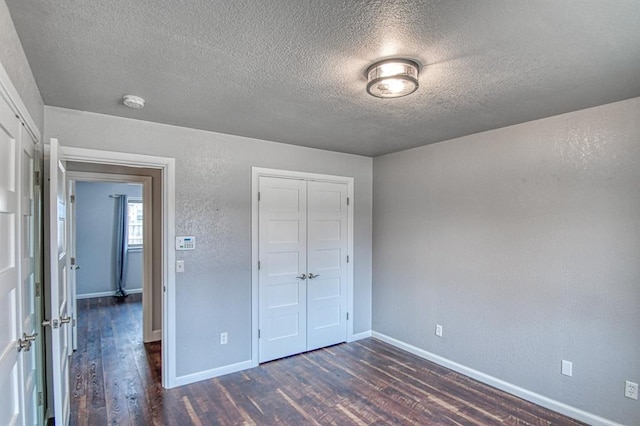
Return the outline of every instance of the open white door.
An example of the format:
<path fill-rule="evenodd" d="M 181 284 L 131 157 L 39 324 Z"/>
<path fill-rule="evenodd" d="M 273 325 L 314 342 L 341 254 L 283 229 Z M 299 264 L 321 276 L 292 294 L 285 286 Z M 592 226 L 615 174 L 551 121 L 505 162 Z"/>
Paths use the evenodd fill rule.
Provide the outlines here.
<path fill-rule="evenodd" d="M 76 286 L 76 271 L 79 267 L 76 261 L 77 257 L 76 248 L 76 222 L 75 218 L 76 213 L 75 194 L 75 180 L 67 179 L 67 189 L 69 202 L 67 208 L 67 227 L 69 236 L 67 240 L 68 250 L 68 255 L 70 259 L 70 263 L 68 279 L 68 285 L 69 291 L 68 296 L 69 302 L 69 316 L 72 317 L 69 350 L 69 356 L 73 351 L 77 350 L 77 311 Z"/>
<path fill-rule="evenodd" d="M 69 387 L 69 338 L 71 317 L 70 312 L 67 273 L 68 269 L 67 260 L 66 181 L 66 173 L 65 166 L 60 159 L 60 149 L 57 139 L 51 139 L 49 147 L 48 175 L 49 181 L 49 230 L 50 308 L 51 316 L 49 323 L 51 330 L 51 348 L 54 412 L 55 421 L 57 425 L 67 425 L 69 421 L 70 408 Z"/>

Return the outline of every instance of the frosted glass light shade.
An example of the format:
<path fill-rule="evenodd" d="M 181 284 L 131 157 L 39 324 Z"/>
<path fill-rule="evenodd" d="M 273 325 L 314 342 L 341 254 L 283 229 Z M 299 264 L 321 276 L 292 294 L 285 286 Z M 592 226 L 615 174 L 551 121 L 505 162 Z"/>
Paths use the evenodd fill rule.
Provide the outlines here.
<path fill-rule="evenodd" d="M 419 85 L 418 82 L 419 65 L 413 61 L 402 59 L 389 59 L 373 64 L 367 71 L 367 77 L 368 81 L 367 88 L 367 92 L 373 96 L 384 98 L 395 98 L 408 95 L 416 91 Z"/>

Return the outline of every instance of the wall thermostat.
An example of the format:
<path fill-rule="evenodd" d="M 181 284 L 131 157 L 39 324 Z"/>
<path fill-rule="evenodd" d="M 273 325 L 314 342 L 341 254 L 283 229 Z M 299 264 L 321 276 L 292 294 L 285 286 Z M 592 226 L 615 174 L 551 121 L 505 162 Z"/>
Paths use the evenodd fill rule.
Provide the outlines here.
<path fill-rule="evenodd" d="M 187 250 L 194 250 L 195 248 L 195 237 L 193 236 L 177 236 L 176 238 L 175 245 L 175 249 L 180 251 Z"/>

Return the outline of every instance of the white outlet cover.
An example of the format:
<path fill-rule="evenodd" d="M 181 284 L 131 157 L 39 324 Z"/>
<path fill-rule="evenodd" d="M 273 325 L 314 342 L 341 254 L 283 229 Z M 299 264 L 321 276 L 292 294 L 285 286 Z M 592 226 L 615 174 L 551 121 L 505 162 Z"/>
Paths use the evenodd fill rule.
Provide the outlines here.
<path fill-rule="evenodd" d="M 441 337 L 442 337 L 443 333 L 443 329 L 442 325 L 437 324 L 436 326 L 436 330 L 435 332 L 436 336 Z"/>
<path fill-rule="evenodd" d="M 564 360 L 562 360 L 561 373 L 561 374 L 571 377 L 572 375 L 572 362 Z"/>
<path fill-rule="evenodd" d="M 627 381 L 625 383 L 625 397 L 633 399 L 638 400 L 638 384 L 633 382 Z"/>

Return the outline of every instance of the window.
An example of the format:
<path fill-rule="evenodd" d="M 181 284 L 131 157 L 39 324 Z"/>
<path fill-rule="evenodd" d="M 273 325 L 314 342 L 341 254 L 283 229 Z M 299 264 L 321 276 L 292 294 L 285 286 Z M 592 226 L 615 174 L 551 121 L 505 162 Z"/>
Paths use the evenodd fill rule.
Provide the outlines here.
<path fill-rule="evenodd" d="M 141 248 L 143 243 L 143 204 L 141 199 L 129 198 L 128 201 L 127 211 L 128 217 L 128 246 L 131 248 Z"/>

